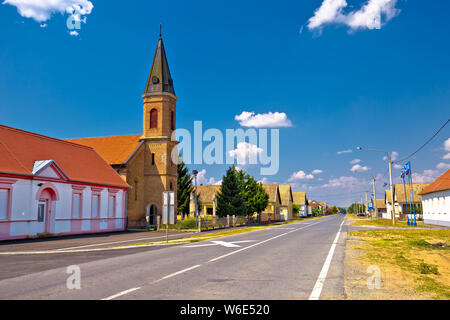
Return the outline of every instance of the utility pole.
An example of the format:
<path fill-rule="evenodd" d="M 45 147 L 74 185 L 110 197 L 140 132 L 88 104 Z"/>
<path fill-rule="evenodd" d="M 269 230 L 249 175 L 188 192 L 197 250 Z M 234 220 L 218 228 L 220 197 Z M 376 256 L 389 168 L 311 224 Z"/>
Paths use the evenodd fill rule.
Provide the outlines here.
<path fill-rule="evenodd" d="M 392 222 L 394 226 L 395 224 L 395 204 L 393 187 L 392 168 L 392 159 L 390 155 L 388 154 L 387 153 L 389 163 L 389 167 L 390 183 L 390 188 L 392 199 L 391 198 L 392 208 Z"/>
<path fill-rule="evenodd" d="M 374 197 L 373 204 L 375 216 L 375 220 L 376 219 L 378 218 L 378 214 L 377 205 L 376 196 L 375 181 L 376 181 L 374 176 L 372 179 L 373 185 L 373 199 Z M 373 220 L 373 215 L 372 218 Z"/>
<path fill-rule="evenodd" d="M 368 196 L 368 191 L 365 191 L 365 203 L 366 209 L 365 207 L 367 213 L 368 212 L 369 213 L 368 207 L 367 203 L 368 205 L 368 199 L 367 194 Z"/>

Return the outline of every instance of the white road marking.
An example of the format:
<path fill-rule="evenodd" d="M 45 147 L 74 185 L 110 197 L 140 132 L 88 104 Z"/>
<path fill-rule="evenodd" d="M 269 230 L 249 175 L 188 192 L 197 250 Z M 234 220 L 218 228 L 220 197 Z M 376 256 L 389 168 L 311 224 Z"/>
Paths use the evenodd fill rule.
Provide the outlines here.
<path fill-rule="evenodd" d="M 329 252 L 322 269 L 317 280 L 313 290 L 310 295 L 309 300 L 319 300 L 327 275 L 329 268 L 331 264 L 335 249 L 339 240 L 339 239 L 341 232 L 342 227 L 345 221 L 345 218 L 344 220 L 340 226 L 339 230 Z"/>
<path fill-rule="evenodd" d="M 294 230 L 284 233 L 257 243 L 241 249 L 232 252 L 209 260 L 209 262 L 214 262 L 229 256 L 240 252 L 251 248 L 267 242 L 297 231 L 307 228 L 311 226 L 319 224 L 328 221 L 328 219 L 324 219 L 319 222 L 307 225 L 301 228 L 297 228 Z"/>
<path fill-rule="evenodd" d="M 216 246 L 218 245 L 226 247 L 234 248 L 241 247 L 236 243 L 243 243 L 254 242 L 254 240 L 245 240 L 243 241 L 226 242 L 224 241 L 212 241 L 212 243 L 203 244 L 186 246 L 186 247 L 191 248 L 197 247 Z"/>
<path fill-rule="evenodd" d="M 127 294 L 138 290 L 142 288 L 140 287 L 136 287 L 138 288 L 134 288 L 127 290 L 121 292 L 112 296 L 102 299 L 103 300 L 112 300 L 116 298 Z"/>
<path fill-rule="evenodd" d="M 88 245 L 73 247 L 63 248 L 57 249 L 53 249 L 56 250 L 68 250 L 84 248 L 91 247 L 106 245 L 122 243 L 137 241 L 147 240 L 154 239 L 159 239 L 166 238 L 166 236 L 160 236 L 156 237 L 151 237 L 134 239 L 119 241 L 112 242 L 106 243 L 101 243 Z M 175 235 L 169 235 L 169 237 L 174 237 L 179 236 L 182 234 L 179 234 Z M 191 232 L 187 233 L 183 233 L 182 235 L 194 234 L 192 233 L 194 232 Z"/>
<path fill-rule="evenodd" d="M 192 267 L 191 267 L 174 273 L 164 277 L 159 280 L 155 281 L 158 282 L 175 276 L 186 272 L 197 268 L 201 266 L 202 265 L 197 265 Z"/>

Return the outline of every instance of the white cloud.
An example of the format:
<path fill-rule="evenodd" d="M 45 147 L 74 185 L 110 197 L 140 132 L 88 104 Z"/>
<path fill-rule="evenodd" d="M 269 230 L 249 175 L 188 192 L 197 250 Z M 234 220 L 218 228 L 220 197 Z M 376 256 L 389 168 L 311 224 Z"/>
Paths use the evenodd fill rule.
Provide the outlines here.
<path fill-rule="evenodd" d="M 399 153 L 395 151 L 391 153 L 391 160 L 394 161 L 398 160 L 399 156 Z M 388 159 L 387 156 L 384 156 L 383 159 L 385 161 L 389 160 Z"/>
<path fill-rule="evenodd" d="M 74 30 L 75 31 L 71 31 L 68 33 L 72 36 L 77 36 L 80 34 L 78 32 Z"/>
<path fill-rule="evenodd" d="M 351 168 L 352 173 L 353 172 L 365 172 L 369 170 L 370 170 L 370 168 L 366 166 L 362 166 L 358 164 L 357 164 L 355 165 Z"/>
<path fill-rule="evenodd" d="M 323 170 L 317 169 L 313 171 L 312 174 L 315 175 L 322 174 L 323 172 Z"/>
<path fill-rule="evenodd" d="M 314 179 L 314 175 L 312 174 L 307 174 L 303 171 L 301 170 L 295 173 L 291 176 L 288 181 L 290 182 L 298 180 L 309 180 Z"/>
<path fill-rule="evenodd" d="M 403 166 L 399 164 L 395 164 L 392 166 L 396 169 L 402 169 L 403 167 Z"/>
<path fill-rule="evenodd" d="M 346 187 L 351 187 L 356 185 L 360 185 L 361 183 L 358 179 L 354 177 L 342 176 L 342 177 L 329 180 L 328 184 L 323 185 L 322 187 L 325 188 Z"/>
<path fill-rule="evenodd" d="M 384 23 L 386 23 L 399 14 L 400 10 L 395 7 L 398 0 L 369 0 L 358 10 L 351 11 L 345 14 L 344 9 L 348 7 L 347 0 L 323 0 L 321 6 L 314 12 L 314 16 L 310 18 L 307 25 L 309 30 L 317 30 L 321 31 L 325 25 L 335 24 L 339 24 L 347 26 L 352 30 L 365 29 L 381 29 Z"/>
<path fill-rule="evenodd" d="M 41 24 L 40 27 L 42 28 L 46 28 L 47 26 L 47 24 Z"/>
<path fill-rule="evenodd" d="M 271 112 L 263 114 L 255 114 L 255 112 L 248 112 L 244 111 L 239 115 L 235 116 L 235 120 L 239 122 L 241 126 L 245 127 L 266 128 L 292 127 L 291 121 L 287 117 L 286 113 L 281 113 L 277 112 L 273 113 Z"/>
<path fill-rule="evenodd" d="M 200 185 L 220 185 L 222 181 L 223 180 L 216 181 L 215 178 L 211 177 L 209 179 L 206 175 L 207 172 L 206 169 L 202 169 L 204 170 L 199 171 L 197 175 L 197 184 Z"/>
<path fill-rule="evenodd" d="M 347 154 L 347 153 L 351 153 L 354 152 L 350 149 L 346 150 L 345 150 L 337 152 L 338 155 Z"/>
<path fill-rule="evenodd" d="M 436 168 L 439 169 L 446 169 L 444 170 L 450 169 L 450 164 L 446 163 L 439 163 Z"/>
<path fill-rule="evenodd" d="M 450 138 L 448 138 L 444 143 L 444 150 L 449 153 L 447 153 L 447 154 L 443 156 L 443 159 L 446 160 L 450 160 Z"/>
<path fill-rule="evenodd" d="M 245 165 L 249 163 L 252 164 L 256 164 L 257 162 L 257 156 L 264 150 L 254 145 L 246 142 L 242 142 L 237 145 L 237 148 L 234 150 L 230 150 L 229 153 L 230 156 L 237 159 L 237 163 L 241 165 Z"/>
<path fill-rule="evenodd" d="M 355 159 L 351 161 L 351 162 L 349 163 L 354 165 L 362 162 L 362 160 L 360 159 Z"/>
<path fill-rule="evenodd" d="M 425 183 L 432 182 L 439 176 L 439 172 L 436 170 L 424 170 L 424 172 L 422 173 L 414 173 L 413 171 L 413 182 L 416 183 Z"/>
<path fill-rule="evenodd" d="M 58 13 L 63 14 L 67 13 L 76 20 L 86 22 L 86 18 L 81 19 L 81 16 L 89 15 L 94 7 L 92 2 L 88 0 L 5 0 L 2 4 L 8 4 L 16 7 L 19 13 L 22 17 L 31 18 L 38 22 L 44 22 L 50 19 L 54 13 Z"/>

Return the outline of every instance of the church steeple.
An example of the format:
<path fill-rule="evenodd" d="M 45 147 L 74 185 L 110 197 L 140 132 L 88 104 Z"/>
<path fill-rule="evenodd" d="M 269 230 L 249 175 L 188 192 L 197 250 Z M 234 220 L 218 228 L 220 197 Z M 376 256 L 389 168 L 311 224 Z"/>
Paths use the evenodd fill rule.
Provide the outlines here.
<path fill-rule="evenodd" d="M 148 94 L 169 93 L 175 95 L 175 89 L 174 91 L 173 81 L 170 72 L 166 54 L 161 34 L 160 34 L 152 64 L 150 72 L 146 86 L 144 94 Z"/>

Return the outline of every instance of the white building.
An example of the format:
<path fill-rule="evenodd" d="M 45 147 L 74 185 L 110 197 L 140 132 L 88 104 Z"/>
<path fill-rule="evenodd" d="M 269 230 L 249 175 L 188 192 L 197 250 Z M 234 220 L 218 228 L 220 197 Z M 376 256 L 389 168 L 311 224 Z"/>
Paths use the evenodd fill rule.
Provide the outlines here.
<path fill-rule="evenodd" d="M 0 125 L 0 240 L 8 240 L 53 235 L 64 235 L 118 231 L 126 229 L 126 197 L 128 186 L 114 170 L 91 148 L 60 140 Z"/>
<path fill-rule="evenodd" d="M 448 226 L 450 226 L 450 170 L 447 170 L 443 175 L 438 178 L 426 188 L 421 192 L 424 216 L 425 223 Z"/>
<path fill-rule="evenodd" d="M 412 190 L 410 190 L 410 186 L 407 184 L 394 184 L 394 203 L 395 213 L 396 219 L 403 220 L 407 220 L 408 214 L 410 219 L 413 219 L 411 203 L 414 202 L 414 210 L 416 214 L 416 219 L 421 218 L 422 204 L 422 196 L 420 195 L 421 191 L 430 185 L 429 183 L 412 183 Z M 392 219 L 392 198 L 390 190 L 386 190 L 385 195 L 386 212 L 382 214 L 383 219 Z"/>

